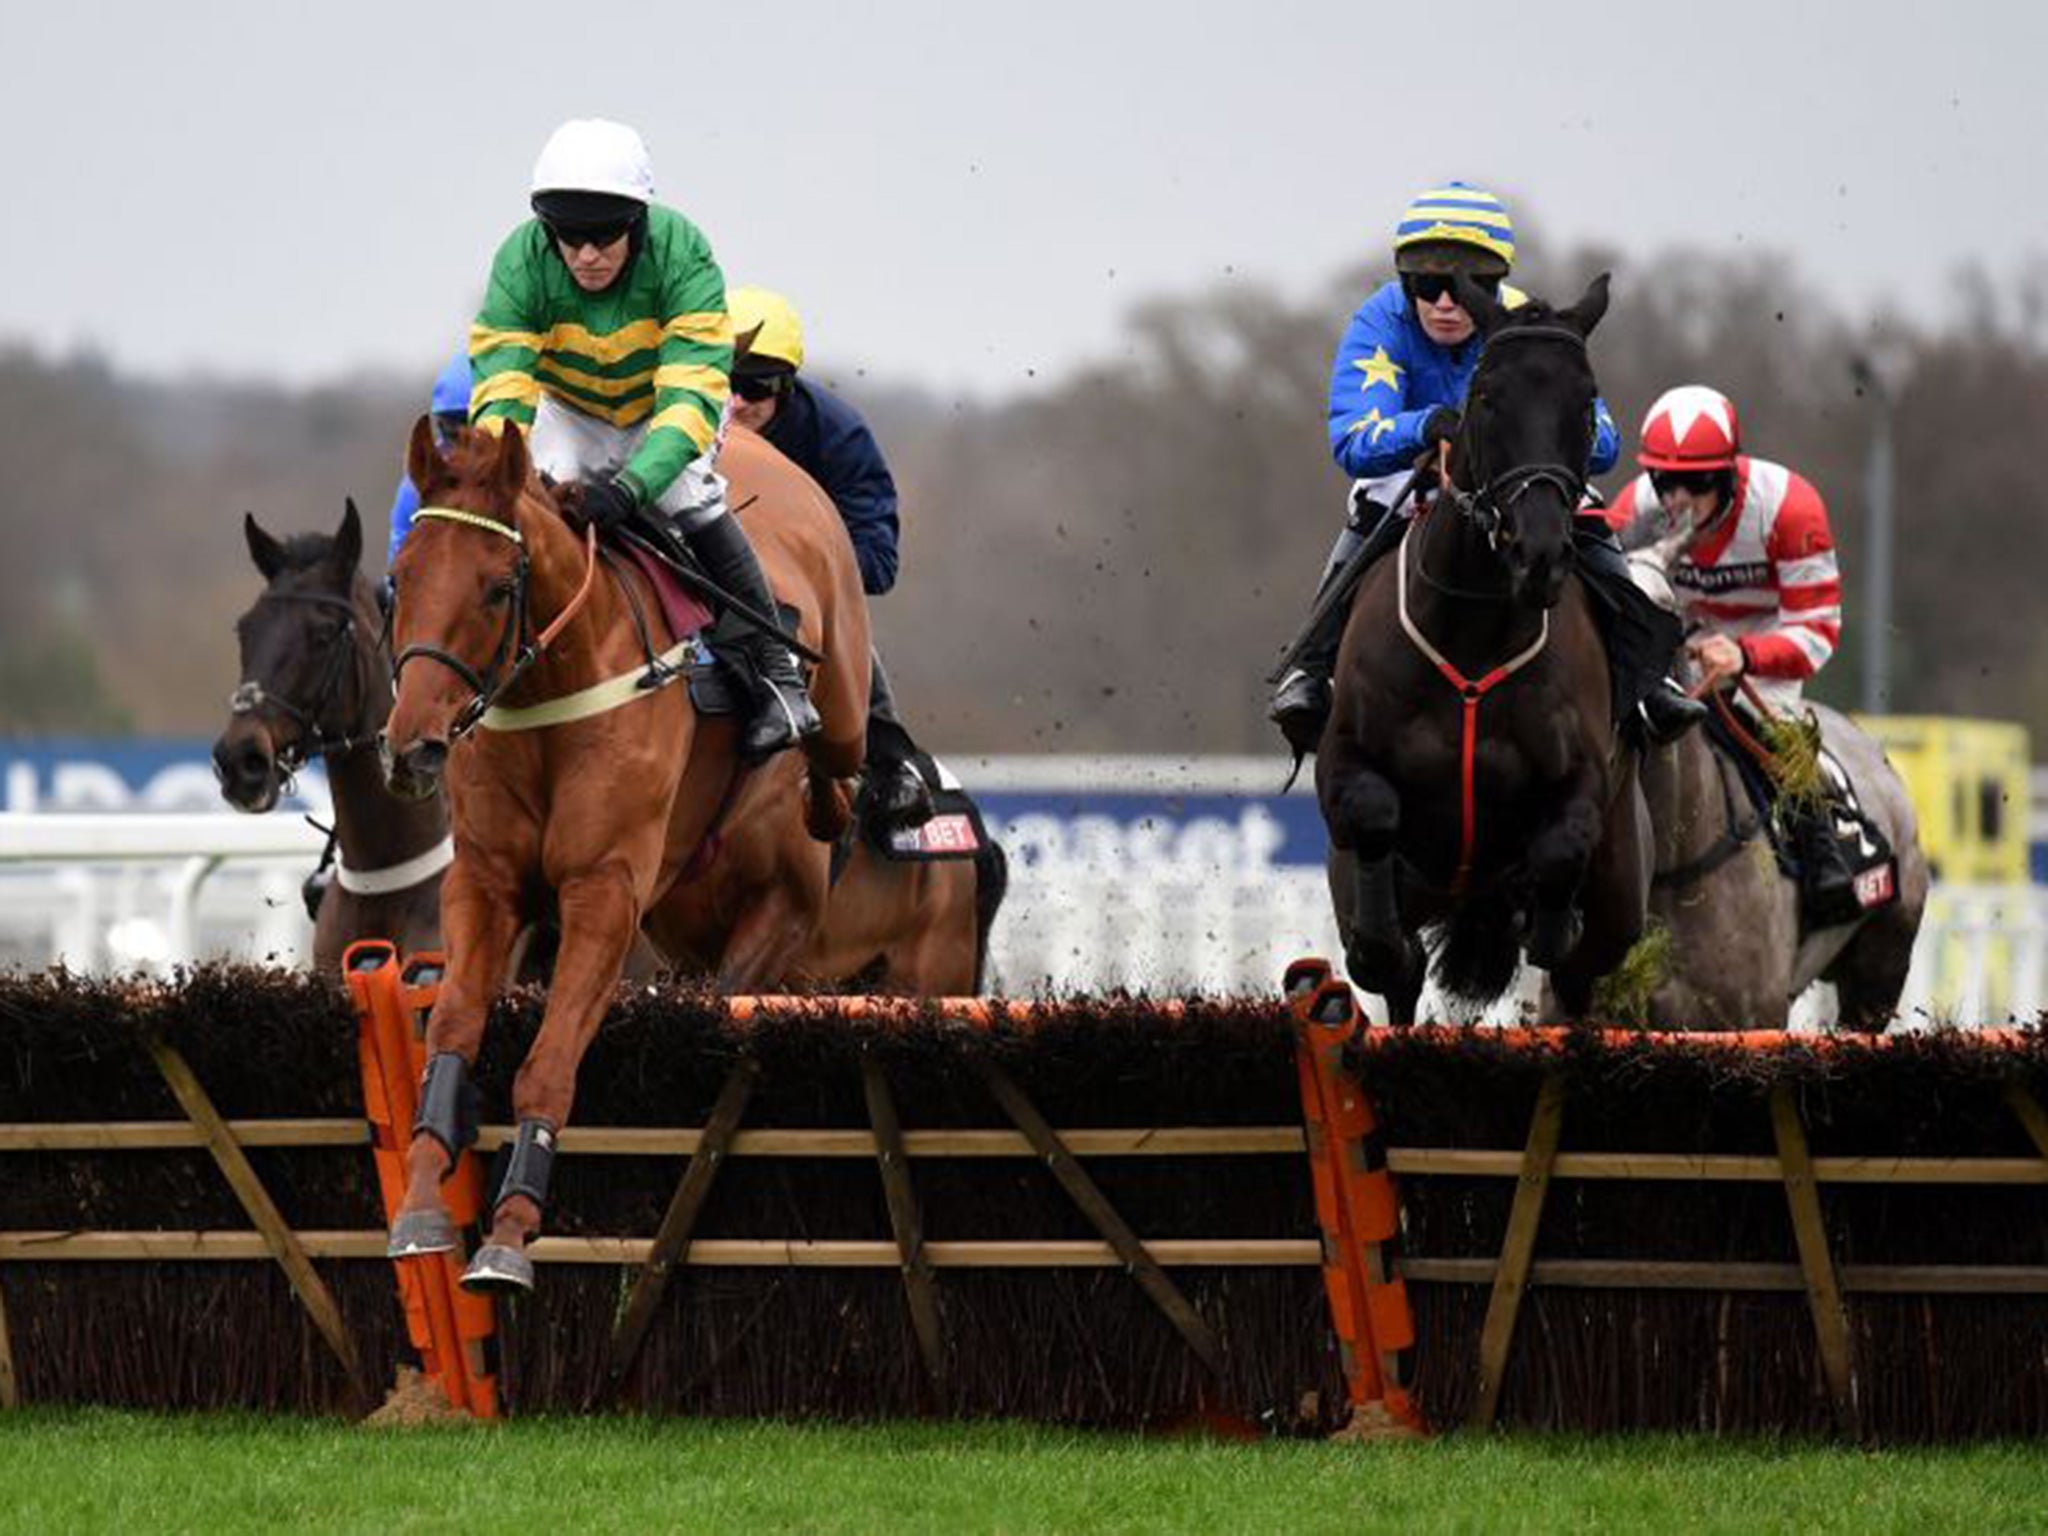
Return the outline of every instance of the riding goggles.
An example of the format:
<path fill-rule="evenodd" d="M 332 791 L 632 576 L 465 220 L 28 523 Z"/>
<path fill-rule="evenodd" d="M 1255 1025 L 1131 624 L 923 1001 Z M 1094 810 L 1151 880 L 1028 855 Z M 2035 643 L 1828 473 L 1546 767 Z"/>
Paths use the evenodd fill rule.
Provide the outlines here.
<path fill-rule="evenodd" d="M 1653 488 L 1660 496 L 1678 489 L 1699 497 L 1717 489 L 1721 483 L 1724 472 L 1713 470 L 1691 471 L 1651 470 L 1650 477 Z"/>
<path fill-rule="evenodd" d="M 1409 273 L 1402 276 L 1403 287 L 1409 297 L 1427 304 L 1434 304 L 1447 294 L 1456 299 L 1457 275 L 1440 273 Z M 1494 275 L 1466 274 L 1466 279 L 1491 297 L 1497 296 L 1501 278 Z"/>
<path fill-rule="evenodd" d="M 779 397 L 787 388 L 793 375 L 786 372 L 735 374 L 732 379 L 732 391 L 740 400 L 750 403 L 758 403 Z"/>
<path fill-rule="evenodd" d="M 549 235 L 561 245 L 573 251 L 589 246 L 607 248 L 630 233 L 633 227 L 632 220 L 614 224 L 599 226 L 568 227 L 552 223 L 547 224 Z"/>

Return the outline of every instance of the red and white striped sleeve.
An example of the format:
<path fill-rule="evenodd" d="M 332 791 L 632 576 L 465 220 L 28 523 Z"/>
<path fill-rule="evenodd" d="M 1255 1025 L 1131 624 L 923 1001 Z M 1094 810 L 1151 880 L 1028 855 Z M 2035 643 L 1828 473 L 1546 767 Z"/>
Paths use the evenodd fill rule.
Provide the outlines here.
<path fill-rule="evenodd" d="M 1786 490 L 1766 543 L 1779 598 L 1777 625 L 1741 639 L 1750 672 L 1762 678 L 1810 679 L 1830 659 L 1838 644 L 1841 627 L 1841 589 L 1838 565 L 1825 505 L 1816 488 L 1797 474 L 1789 474 Z"/>

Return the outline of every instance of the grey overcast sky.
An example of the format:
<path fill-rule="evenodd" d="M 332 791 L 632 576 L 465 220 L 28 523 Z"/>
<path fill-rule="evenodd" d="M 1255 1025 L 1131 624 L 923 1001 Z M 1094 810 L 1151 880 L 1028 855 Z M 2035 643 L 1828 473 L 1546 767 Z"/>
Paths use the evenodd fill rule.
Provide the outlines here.
<path fill-rule="evenodd" d="M 1601 4 L 1125 3 L 769 0 L 759 5 L 532 3 L 37 4 L 7 0 L 0 116 L 0 340 L 97 349 L 126 369 L 333 382 L 365 368 L 431 370 L 462 337 L 495 244 L 524 212 L 527 175 L 543 139 L 567 115 L 631 121 L 651 145 L 660 195 L 707 229 L 729 280 L 782 288 L 803 310 L 817 353 L 892 378 L 991 393 L 1114 351 L 1120 316 L 1140 298 L 1244 279 L 1310 295 L 1347 263 L 1381 250 L 1408 195 L 1453 176 L 1495 187 L 1551 241 L 1610 240 L 1632 254 L 1675 246 L 1783 250 L 1848 305 L 1938 310 L 1959 261 L 2048 251 L 2046 9 L 2030 0 L 1834 4 L 1611 0 Z"/>

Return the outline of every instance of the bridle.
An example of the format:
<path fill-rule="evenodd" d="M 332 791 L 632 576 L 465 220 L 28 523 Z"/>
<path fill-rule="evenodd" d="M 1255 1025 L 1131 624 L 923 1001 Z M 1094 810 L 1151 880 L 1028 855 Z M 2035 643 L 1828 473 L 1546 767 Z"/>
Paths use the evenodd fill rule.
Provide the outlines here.
<path fill-rule="evenodd" d="M 274 758 L 287 783 L 315 756 L 332 757 L 372 744 L 376 733 L 330 735 L 321 723 L 339 697 L 349 662 L 354 659 L 359 692 L 367 688 L 356 631 L 357 608 L 350 598 L 323 592 L 265 591 L 257 602 L 292 602 L 333 609 L 342 615 L 341 631 L 329 652 L 310 704 L 301 705 L 287 697 L 271 693 L 259 679 L 244 679 L 230 695 L 229 706 L 232 716 L 262 716 L 267 710 L 283 716 L 298 727 L 298 737 L 277 747 Z"/>
<path fill-rule="evenodd" d="M 450 726 L 449 743 L 462 739 L 547 649 L 588 597 L 596 568 L 595 526 L 586 528 L 587 566 L 579 592 L 538 636 L 533 633 L 529 593 L 532 562 L 521 530 L 509 522 L 459 508 L 434 506 L 418 509 L 413 521 L 444 521 L 480 529 L 511 541 L 518 550 L 507 614 L 489 662 L 482 673 L 445 648 L 424 643 L 410 644 L 396 655 L 391 668 L 394 692 L 407 662 L 419 657 L 434 661 L 453 671 L 472 691 L 472 696 L 457 712 Z"/>
<path fill-rule="evenodd" d="M 1563 464 L 1542 462 L 1518 465 L 1489 478 L 1482 478 L 1477 488 L 1469 491 L 1453 483 L 1449 470 L 1449 441 L 1439 444 L 1439 481 L 1446 499 L 1483 534 L 1495 555 L 1501 551 L 1501 533 L 1514 506 L 1531 490 L 1540 485 L 1550 485 L 1564 497 L 1567 507 L 1576 508 L 1587 490 L 1583 472 Z M 1478 369 L 1482 369 L 1495 348 L 1514 342 L 1527 341 L 1564 342 L 1583 353 L 1586 349 L 1586 339 L 1568 326 L 1538 323 L 1502 329 L 1489 338 L 1482 350 Z M 1476 448 L 1469 435 L 1469 411 L 1461 430 L 1468 466 L 1476 457 Z"/>

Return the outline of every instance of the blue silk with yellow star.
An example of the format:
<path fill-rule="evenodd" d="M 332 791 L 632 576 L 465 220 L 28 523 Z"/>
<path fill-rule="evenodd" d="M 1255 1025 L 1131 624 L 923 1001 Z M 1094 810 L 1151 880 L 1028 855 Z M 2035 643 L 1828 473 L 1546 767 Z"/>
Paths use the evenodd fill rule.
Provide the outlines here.
<path fill-rule="evenodd" d="M 1328 430 L 1337 465 L 1356 479 L 1372 479 L 1407 470 L 1422 449 L 1421 429 L 1429 414 L 1440 406 L 1460 408 L 1483 345 L 1478 335 L 1453 348 L 1430 341 L 1398 281 L 1390 281 L 1369 297 L 1352 318 L 1336 356 L 1330 386 Z M 1596 401 L 1596 434 L 1587 473 L 1596 475 L 1613 467 L 1619 455 L 1620 438 L 1604 400 Z M 1501 298 L 1510 309 L 1526 301 L 1526 296 L 1503 284 Z"/>

